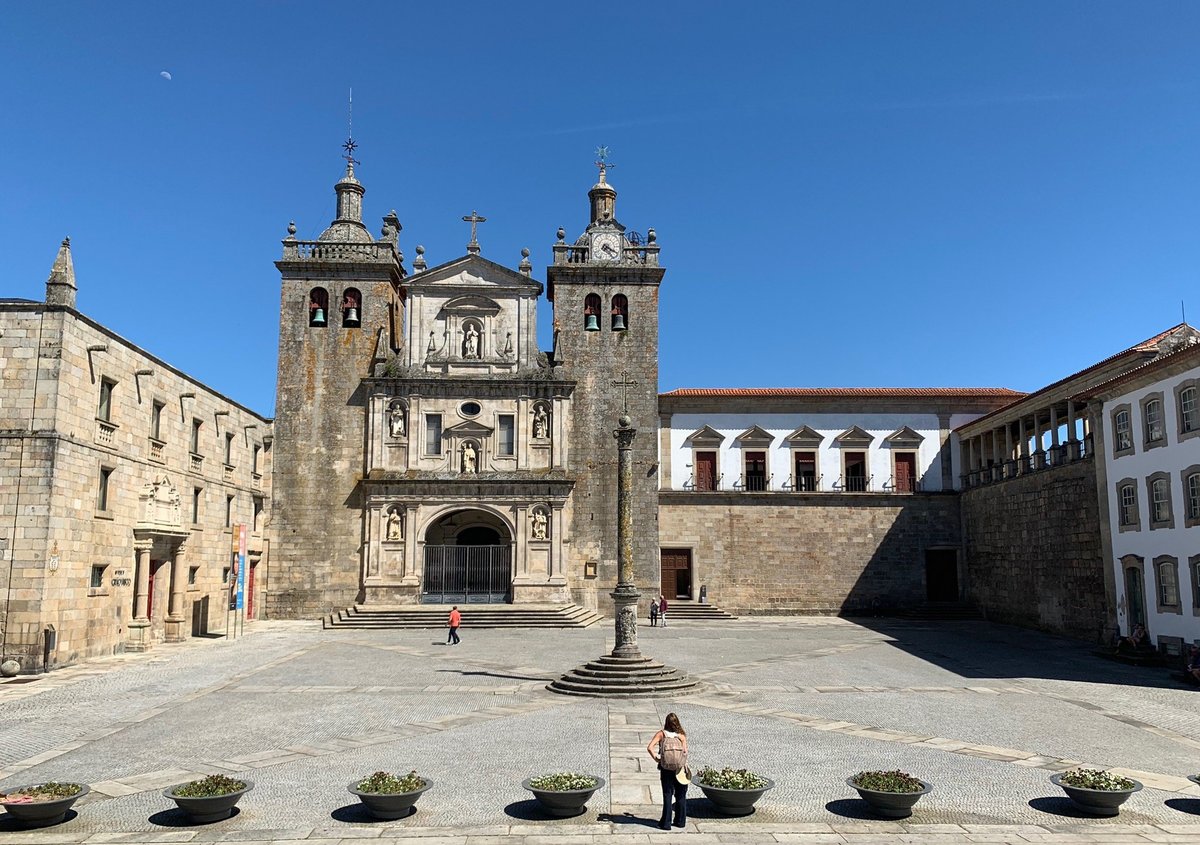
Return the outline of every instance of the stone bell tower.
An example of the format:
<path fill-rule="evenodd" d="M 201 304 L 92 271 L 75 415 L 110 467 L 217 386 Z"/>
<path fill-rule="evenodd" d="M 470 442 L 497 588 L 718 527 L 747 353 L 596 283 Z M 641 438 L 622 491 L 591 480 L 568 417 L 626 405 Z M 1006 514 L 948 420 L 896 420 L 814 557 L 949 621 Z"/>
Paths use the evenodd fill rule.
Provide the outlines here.
<path fill-rule="evenodd" d="M 616 512 L 617 473 L 613 431 L 626 410 L 637 433 L 632 445 L 633 483 L 631 494 L 633 558 L 636 581 L 646 595 L 657 595 L 660 579 L 657 516 L 658 484 L 658 326 L 659 286 L 665 271 L 659 265 L 659 250 L 653 228 L 643 237 L 618 222 L 615 213 L 616 190 L 607 181 L 607 163 L 600 160 L 598 182 L 589 190 L 590 220 L 585 232 L 571 245 L 560 228 L 553 249 L 553 264 L 547 268 L 548 296 L 554 307 L 554 360 L 564 377 L 577 383 L 571 421 L 572 443 L 569 472 L 577 479 L 572 503 L 570 561 L 572 597 L 578 603 L 612 613 L 609 593 L 617 577 Z"/>
<path fill-rule="evenodd" d="M 272 565 L 267 586 L 267 606 L 270 616 L 311 618 L 359 600 L 362 523 L 359 485 L 364 471 L 364 428 L 366 396 L 361 381 L 402 349 L 404 321 L 403 258 L 397 241 L 401 227 L 394 212 L 384 217 L 381 236 L 374 240 L 361 220 L 364 188 L 355 175 L 354 142 L 347 141 L 346 171 L 336 186 L 336 218 L 316 241 L 297 240 L 295 223 L 289 225 L 281 259 L 275 263 L 282 277 L 273 471 Z"/>

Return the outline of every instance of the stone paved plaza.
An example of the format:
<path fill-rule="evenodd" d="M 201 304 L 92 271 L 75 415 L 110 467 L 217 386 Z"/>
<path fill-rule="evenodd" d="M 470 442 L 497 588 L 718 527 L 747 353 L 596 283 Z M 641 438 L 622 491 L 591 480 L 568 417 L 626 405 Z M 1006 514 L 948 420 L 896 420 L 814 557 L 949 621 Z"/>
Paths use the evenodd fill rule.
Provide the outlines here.
<path fill-rule="evenodd" d="M 1128 667 L 1093 658 L 1080 644 L 984 623 L 925 623 L 872 620 L 768 618 L 641 629 L 643 649 L 704 679 L 702 691 L 676 700 L 605 701 L 554 695 L 543 688 L 556 675 L 611 648 L 611 630 L 472 630 L 466 613 L 461 647 L 443 646 L 444 631 L 322 631 L 315 623 L 256 623 L 238 641 L 203 640 L 61 670 L 35 682 L 0 684 L 0 788 L 53 779 L 87 782 L 93 789 L 66 823 L 42 831 L 21 831 L 0 816 L 0 843 L 160 842 L 421 841 L 426 843 L 646 842 L 672 836 L 688 842 L 1200 842 L 1200 791 L 1183 777 L 1200 770 L 1200 694 L 1171 684 L 1164 671 Z M 718 818 L 693 786 L 688 831 L 658 832 L 657 777 L 643 747 L 669 710 L 677 710 L 690 736 L 692 764 L 753 768 L 778 782 L 749 819 Z M 1116 820 L 1094 820 L 1077 816 L 1048 776 L 1079 763 L 1123 769 L 1146 784 Z M 233 819 L 191 828 L 160 789 L 209 772 L 238 773 L 256 783 Z M 861 769 L 900 767 L 936 785 L 905 823 L 873 821 L 843 779 Z M 345 785 L 379 769 L 419 772 L 435 781 L 410 818 L 378 824 L 361 813 Z M 520 783 L 528 775 L 559 770 L 594 772 L 609 781 L 582 817 L 554 822 L 541 816 Z"/>

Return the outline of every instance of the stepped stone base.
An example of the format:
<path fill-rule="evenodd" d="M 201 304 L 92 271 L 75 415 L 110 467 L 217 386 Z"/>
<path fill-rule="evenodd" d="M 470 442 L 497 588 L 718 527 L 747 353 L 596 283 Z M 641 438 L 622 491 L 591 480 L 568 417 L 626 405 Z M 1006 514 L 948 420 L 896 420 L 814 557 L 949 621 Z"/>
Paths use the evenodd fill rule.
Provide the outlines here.
<path fill-rule="evenodd" d="M 575 605 L 556 605 L 552 606 L 460 604 L 464 631 L 479 628 L 584 628 L 599 622 L 601 617 L 594 612 Z M 446 628 L 450 605 L 382 606 L 358 605 L 323 618 L 323 627 L 327 629 L 427 629 Z"/>
<path fill-rule="evenodd" d="M 700 682 L 680 670 L 644 656 L 626 658 L 606 655 L 572 670 L 547 686 L 550 691 L 568 695 L 603 697 L 646 697 L 697 692 L 700 688 Z"/>

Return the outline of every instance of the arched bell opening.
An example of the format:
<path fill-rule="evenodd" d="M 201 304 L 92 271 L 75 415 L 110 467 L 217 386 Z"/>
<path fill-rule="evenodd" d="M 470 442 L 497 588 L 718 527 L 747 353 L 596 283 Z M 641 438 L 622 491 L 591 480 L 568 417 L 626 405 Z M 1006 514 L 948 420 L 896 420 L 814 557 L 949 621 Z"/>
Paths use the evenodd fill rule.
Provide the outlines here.
<path fill-rule="evenodd" d="M 308 300 L 309 322 L 309 327 L 323 327 L 327 325 L 328 305 L 328 293 L 324 287 L 315 287 L 310 292 Z"/>
<path fill-rule="evenodd" d="M 355 288 L 347 288 L 343 295 L 342 310 L 342 323 L 344 328 L 356 328 L 361 326 L 361 315 L 362 297 L 360 291 Z"/>
<path fill-rule="evenodd" d="M 611 327 L 612 331 L 625 331 L 628 327 L 628 301 L 626 296 L 622 294 L 616 294 L 613 298 L 611 312 Z"/>
<path fill-rule="evenodd" d="M 599 294 L 591 293 L 586 296 L 584 302 L 584 307 L 585 331 L 600 331 L 600 326 L 599 322 L 602 309 L 602 302 Z"/>
<path fill-rule="evenodd" d="M 480 510 L 459 510 L 443 516 L 430 524 L 425 533 L 424 558 L 424 576 L 422 580 L 422 602 L 454 604 L 483 603 L 504 603 L 510 600 L 512 579 L 512 532 L 503 519 L 492 513 Z"/>

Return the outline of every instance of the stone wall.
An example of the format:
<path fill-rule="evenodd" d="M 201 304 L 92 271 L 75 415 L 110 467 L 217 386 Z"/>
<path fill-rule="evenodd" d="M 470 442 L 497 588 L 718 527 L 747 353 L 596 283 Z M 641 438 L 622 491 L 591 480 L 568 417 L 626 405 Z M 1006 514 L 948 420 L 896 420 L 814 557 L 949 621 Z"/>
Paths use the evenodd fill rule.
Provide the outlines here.
<path fill-rule="evenodd" d="M 959 548 L 959 500 L 957 495 L 683 493 L 665 491 L 660 494 L 659 537 L 661 547 L 692 549 L 694 590 L 707 584 L 709 602 L 738 613 L 849 614 L 908 606 L 926 601 L 925 552 L 929 548 Z"/>
<path fill-rule="evenodd" d="M 964 536 L 968 569 L 968 593 L 990 620 L 1021 625 L 1087 640 L 1101 639 L 1108 618 L 1094 461 L 1088 459 L 963 492 L 962 496 Z"/>

